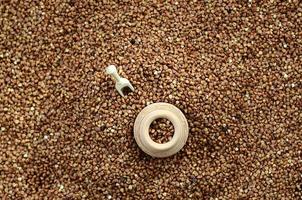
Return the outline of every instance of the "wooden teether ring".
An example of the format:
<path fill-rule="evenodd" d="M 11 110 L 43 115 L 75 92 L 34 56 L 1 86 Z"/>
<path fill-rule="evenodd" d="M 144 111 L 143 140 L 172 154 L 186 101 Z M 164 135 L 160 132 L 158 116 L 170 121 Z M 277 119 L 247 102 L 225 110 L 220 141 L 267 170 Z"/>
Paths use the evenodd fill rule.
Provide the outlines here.
<path fill-rule="evenodd" d="M 135 121 L 134 128 L 134 136 L 137 143 L 140 148 L 146 153 L 154 157 L 167 157 L 172 155 L 176 153 L 182 149 L 186 142 L 188 135 L 189 130 L 187 121 L 184 115 L 178 108 L 171 104 L 165 103 L 155 103 L 146 107 L 140 112 Z M 152 140 L 149 134 L 149 128 L 151 123 L 158 118 L 165 118 L 171 121 L 174 127 L 174 134 L 172 138 L 169 142 L 162 144 L 157 143 Z"/>

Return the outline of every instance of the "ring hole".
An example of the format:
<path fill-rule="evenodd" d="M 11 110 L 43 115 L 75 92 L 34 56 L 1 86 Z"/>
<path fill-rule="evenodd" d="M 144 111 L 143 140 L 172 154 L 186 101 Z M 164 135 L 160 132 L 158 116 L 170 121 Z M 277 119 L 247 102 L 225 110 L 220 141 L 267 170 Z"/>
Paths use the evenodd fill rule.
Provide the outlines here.
<path fill-rule="evenodd" d="M 167 119 L 163 118 L 161 118 L 154 120 L 151 124 L 149 130 L 149 134 L 151 138 L 153 141 L 161 144 L 169 142 L 172 138 L 174 134 L 174 127 L 172 123 L 172 122 Z"/>

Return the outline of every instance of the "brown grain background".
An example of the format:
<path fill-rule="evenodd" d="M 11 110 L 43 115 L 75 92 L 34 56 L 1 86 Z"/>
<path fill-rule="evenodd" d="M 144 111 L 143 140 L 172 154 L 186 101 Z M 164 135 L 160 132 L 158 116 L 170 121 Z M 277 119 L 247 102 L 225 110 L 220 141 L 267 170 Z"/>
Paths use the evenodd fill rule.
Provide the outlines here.
<path fill-rule="evenodd" d="M 244 1 L 216 1 L 210 0 L 180 1 L 82 1 L 78 0 L 62 1 L 9 1 L 1 0 L 0 8 L 0 199 L 302 199 L 302 179 L 301 87 L 302 71 L 302 6 L 299 0 Z M 134 141 L 132 129 L 135 118 L 142 108 L 153 102 L 169 102 L 182 110 L 189 122 L 190 134 L 186 145 L 177 155 L 164 159 L 154 159 L 141 152 Z M 110 63 L 118 66 L 121 74 L 132 82 L 136 90 L 123 98 L 115 91 L 113 82 L 103 71 Z"/>

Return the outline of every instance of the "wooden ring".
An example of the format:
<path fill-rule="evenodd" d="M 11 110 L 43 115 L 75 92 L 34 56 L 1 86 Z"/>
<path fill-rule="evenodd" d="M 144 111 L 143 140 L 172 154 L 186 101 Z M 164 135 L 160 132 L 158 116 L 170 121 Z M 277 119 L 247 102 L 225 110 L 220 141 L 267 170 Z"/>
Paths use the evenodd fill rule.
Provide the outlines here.
<path fill-rule="evenodd" d="M 134 126 L 134 136 L 136 141 L 138 145 L 143 151 L 151 156 L 156 157 L 167 157 L 172 155 L 176 153 L 182 149 L 185 144 L 187 140 L 189 130 L 187 120 L 182 112 L 178 108 L 171 104 L 165 103 L 155 103 L 146 107 L 140 112 L 135 121 Z M 162 144 L 153 141 L 149 134 L 149 128 L 151 123 L 158 118 L 165 118 L 171 121 L 174 127 L 174 134 L 172 138 L 169 142 Z"/>

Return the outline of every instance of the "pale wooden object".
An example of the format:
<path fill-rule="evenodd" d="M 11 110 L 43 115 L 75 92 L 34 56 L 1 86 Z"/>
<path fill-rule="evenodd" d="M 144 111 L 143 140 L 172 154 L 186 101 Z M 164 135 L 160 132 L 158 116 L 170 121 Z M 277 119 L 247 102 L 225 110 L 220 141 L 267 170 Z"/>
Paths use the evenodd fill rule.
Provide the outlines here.
<path fill-rule="evenodd" d="M 120 95 L 124 97 L 123 88 L 124 90 L 127 86 L 130 90 L 134 91 L 134 88 L 130 82 L 130 81 L 125 78 L 120 77 L 116 68 L 114 65 L 109 65 L 106 69 L 106 73 L 112 76 L 115 82 L 115 87 L 117 91 L 118 91 Z"/>
<path fill-rule="evenodd" d="M 182 112 L 178 108 L 171 104 L 165 103 L 155 103 L 146 107 L 140 112 L 135 121 L 134 128 L 134 136 L 137 143 L 140 148 L 146 153 L 154 157 L 167 157 L 175 154 L 182 149 L 185 144 L 187 140 L 189 129 L 188 125 L 187 120 Z M 174 134 L 172 138 L 169 142 L 162 144 L 157 143 L 152 140 L 149 134 L 149 128 L 151 123 L 158 118 L 165 118 L 171 121 L 174 127 Z"/>

